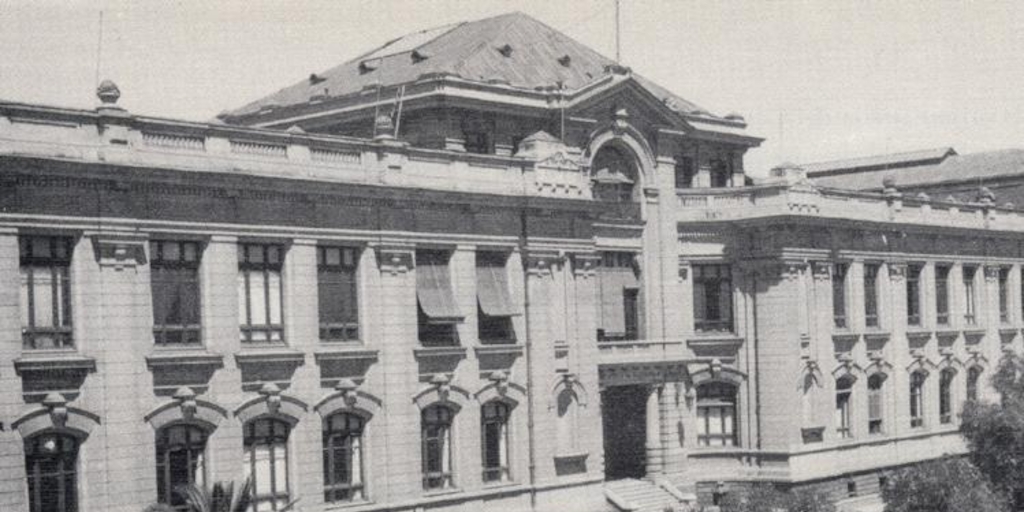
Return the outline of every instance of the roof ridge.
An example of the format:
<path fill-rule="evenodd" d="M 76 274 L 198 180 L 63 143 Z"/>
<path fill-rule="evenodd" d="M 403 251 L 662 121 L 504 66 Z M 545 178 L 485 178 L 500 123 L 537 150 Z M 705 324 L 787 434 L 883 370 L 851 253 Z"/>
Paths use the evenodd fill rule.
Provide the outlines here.
<path fill-rule="evenodd" d="M 800 164 L 803 167 L 842 163 L 878 159 L 894 159 L 911 155 L 930 155 L 941 151 L 945 154 L 952 152 L 954 156 L 960 156 L 953 146 L 942 146 L 916 150 L 901 151 L 893 153 L 879 153 L 868 155 L 813 161 Z"/>

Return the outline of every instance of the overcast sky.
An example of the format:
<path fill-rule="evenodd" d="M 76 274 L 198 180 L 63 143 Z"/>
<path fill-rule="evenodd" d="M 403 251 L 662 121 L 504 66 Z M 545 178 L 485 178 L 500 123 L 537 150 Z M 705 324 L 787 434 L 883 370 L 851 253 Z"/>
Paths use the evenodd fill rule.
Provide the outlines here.
<path fill-rule="evenodd" d="M 758 175 L 783 160 L 803 162 L 952 145 L 962 153 L 1024 145 L 1024 2 L 856 1 L 766 2 L 622 0 L 622 60 L 626 65 L 716 114 L 738 111 L 748 119 L 749 131 L 768 140 L 747 156 L 747 168 Z M 99 68 L 101 78 L 112 78 L 122 90 L 121 105 L 136 113 L 206 121 L 224 109 L 236 107 L 340 63 L 405 33 L 456 21 L 477 19 L 513 10 L 523 11 L 614 58 L 614 0 L 419 0 L 76 2 L 0 0 L 0 99 L 86 108 L 94 107 L 100 10 L 103 14 L 103 42 Z"/>

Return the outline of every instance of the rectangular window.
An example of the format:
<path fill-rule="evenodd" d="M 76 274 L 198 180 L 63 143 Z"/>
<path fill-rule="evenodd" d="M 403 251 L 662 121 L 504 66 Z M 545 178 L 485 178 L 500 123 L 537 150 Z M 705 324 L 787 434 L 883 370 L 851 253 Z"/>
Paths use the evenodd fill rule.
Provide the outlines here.
<path fill-rule="evenodd" d="M 426 346 L 458 346 L 459 342 L 456 326 L 463 318 L 455 299 L 449 267 L 451 252 L 440 250 L 416 250 L 416 267 L 418 322 L 419 341 Z"/>
<path fill-rule="evenodd" d="M 733 322 L 731 268 L 727 265 L 714 265 L 693 265 L 693 282 L 695 329 L 699 332 L 731 332 L 734 327 Z"/>
<path fill-rule="evenodd" d="M 156 345 L 192 345 L 201 343 L 200 296 L 199 273 L 200 247 L 198 242 L 180 241 L 150 241 L 149 246 L 154 340 Z"/>
<path fill-rule="evenodd" d="M 73 249 L 71 239 L 66 237 L 26 236 L 19 238 L 20 252 L 20 303 L 23 349 L 30 350 L 73 349 L 71 306 L 70 272 L 71 254 Z"/>
<path fill-rule="evenodd" d="M 696 168 L 694 159 L 692 157 L 684 156 L 678 159 L 675 168 L 675 187 L 679 189 L 693 188 L 693 181 L 696 174 Z"/>
<path fill-rule="evenodd" d="M 949 281 L 950 267 L 945 265 L 941 266 L 935 266 L 935 288 L 936 310 L 936 321 L 939 326 L 948 326 L 950 322 L 949 307 Z"/>
<path fill-rule="evenodd" d="M 906 286 L 906 291 L 907 323 L 911 326 L 920 326 L 922 321 L 921 318 L 921 291 L 920 280 L 922 268 L 918 265 L 909 265 L 907 269 Z"/>
<path fill-rule="evenodd" d="M 452 447 L 451 431 L 453 418 L 452 410 L 444 406 L 434 405 L 423 410 L 421 414 L 422 472 L 424 490 L 436 490 L 449 488 L 454 486 L 453 476 Z"/>
<path fill-rule="evenodd" d="M 507 254 L 495 252 L 477 252 L 476 259 L 477 291 L 478 305 L 478 338 L 483 343 L 514 343 L 516 339 L 511 317 L 521 314 L 513 301 L 508 279 Z"/>
<path fill-rule="evenodd" d="M 998 272 L 999 298 L 999 308 L 1000 322 L 1005 324 L 1010 322 L 1009 289 L 1009 268 L 1000 268 Z"/>
<path fill-rule="evenodd" d="M 598 272 L 598 283 L 600 294 L 601 308 L 597 335 L 598 341 L 619 341 L 636 340 L 639 336 L 639 282 L 634 263 L 636 254 L 628 252 L 603 252 Z"/>
<path fill-rule="evenodd" d="M 975 282 L 977 267 L 971 266 L 963 266 L 963 273 L 964 297 L 964 319 L 966 325 L 977 325 L 977 314 L 976 291 Z"/>
<path fill-rule="evenodd" d="M 832 292 L 833 312 L 834 326 L 837 328 L 848 328 L 848 316 L 846 302 L 846 282 L 848 265 L 844 263 L 837 263 L 833 265 L 832 282 Z"/>
<path fill-rule="evenodd" d="M 878 278 L 880 267 L 878 264 L 864 264 L 864 296 L 865 326 L 871 328 L 875 328 L 879 327 L 879 305 Z"/>
<path fill-rule="evenodd" d="M 284 341 L 284 333 L 282 315 L 283 290 L 281 277 L 282 273 L 283 250 L 281 246 L 268 244 L 239 244 L 238 249 L 239 270 L 238 275 L 238 287 L 240 338 L 243 343 L 279 343 Z"/>
<path fill-rule="evenodd" d="M 348 247 L 317 246 L 319 328 L 320 339 L 324 341 L 353 341 L 359 339 L 357 271 L 357 249 Z"/>

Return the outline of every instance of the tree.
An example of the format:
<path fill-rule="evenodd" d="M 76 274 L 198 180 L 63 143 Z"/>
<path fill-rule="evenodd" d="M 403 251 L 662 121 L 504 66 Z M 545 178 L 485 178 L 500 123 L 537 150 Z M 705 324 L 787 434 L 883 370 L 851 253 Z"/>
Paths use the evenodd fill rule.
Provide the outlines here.
<path fill-rule="evenodd" d="M 1009 509 L 1001 494 L 994 492 L 987 478 L 968 460 L 962 457 L 948 457 L 941 459 L 921 463 L 894 473 L 882 490 L 882 497 L 886 504 L 885 512 L 1007 512 Z"/>
<path fill-rule="evenodd" d="M 720 507 L 722 512 L 834 512 L 835 508 L 825 495 L 808 491 L 783 491 L 770 484 L 756 484 L 754 486 L 727 493 L 722 500 Z"/>
<path fill-rule="evenodd" d="M 991 482 L 993 489 L 1006 497 L 1016 510 L 1024 509 L 1024 363 L 1017 357 L 1008 356 L 1002 360 L 991 380 L 993 386 L 1002 399 L 999 404 L 976 401 L 968 402 L 964 408 L 960 430 L 968 445 L 970 462 Z"/>

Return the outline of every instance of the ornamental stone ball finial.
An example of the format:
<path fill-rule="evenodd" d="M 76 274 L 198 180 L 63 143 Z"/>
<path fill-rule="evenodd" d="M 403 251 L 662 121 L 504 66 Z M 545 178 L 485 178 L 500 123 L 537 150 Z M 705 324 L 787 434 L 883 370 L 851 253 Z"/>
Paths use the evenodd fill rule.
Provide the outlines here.
<path fill-rule="evenodd" d="M 882 182 L 884 190 L 896 190 L 896 181 L 895 177 L 891 175 L 888 175 L 883 178 Z"/>
<path fill-rule="evenodd" d="M 120 97 L 121 93 L 117 85 L 113 81 L 106 79 L 100 83 L 96 90 L 96 95 L 104 105 L 115 105 Z"/>
<path fill-rule="evenodd" d="M 984 204 L 995 204 L 996 197 L 992 190 L 985 186 L 981 186 L 978 190 L 977 197 L 977 201 Z"/>

